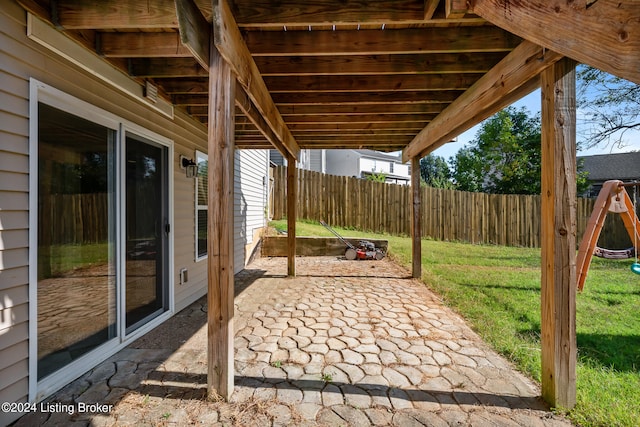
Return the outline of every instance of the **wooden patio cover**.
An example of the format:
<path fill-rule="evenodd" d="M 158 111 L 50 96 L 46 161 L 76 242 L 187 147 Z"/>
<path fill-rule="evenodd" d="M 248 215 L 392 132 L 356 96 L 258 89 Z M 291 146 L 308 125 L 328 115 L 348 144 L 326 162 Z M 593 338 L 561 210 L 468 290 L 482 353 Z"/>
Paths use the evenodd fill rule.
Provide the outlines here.
<path fill-rule="evenodd" d="M 604 0 L 522 0 L 382 0 L 376 1 L 308 0 L 146 0 L 18 0 L 28 11 L 46 21 L 143 84 L 146 80 L 158 86 L 160 96 L 209 126 L 209 155 L 210 173 L 209 276 L 210 391 L 228 397 L 233 389 L 233 313 L 232 222 L 233 152 L 234 148 L 277 148 L 293 163 L 301 148 L 366 148 L 387 151 L 403 150 L 404 159 L 413 163 L 413 188 L 419 188 L 418 159 L 538 87 L 542 87 L 543 142 L 543 214 L 548 221 L 543 232 L 542 305 L 543 395 L 551 404 L 572 407 L 575 403 L 575 208 L 575 61 L 583 62 L 640 84 L 640 2 Z M 295 175 L 292 167 L 289 176 L 290 236 L 295 235 Z M 414 231 L 414 276 L 420 276 L 420 235 Z M 295 239 L 290 239 L 289 272 L 295 274 Z M 421 200 L 416 190 L 413 201 L 416 214 Z M 420 215 L 415 214 L 413 229 L 419 230 Z"/>

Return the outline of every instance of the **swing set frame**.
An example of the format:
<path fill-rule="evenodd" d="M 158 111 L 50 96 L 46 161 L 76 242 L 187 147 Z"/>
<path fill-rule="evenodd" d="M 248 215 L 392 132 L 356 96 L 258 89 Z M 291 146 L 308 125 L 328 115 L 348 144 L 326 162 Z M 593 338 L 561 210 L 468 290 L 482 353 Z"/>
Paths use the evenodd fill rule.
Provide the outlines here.
<path fill-rule="evenodd" d="M 638 261 L 638 243 L 640 239 L 640 221 L 636 215 L 635 204 L 628 195 L 624 187 L 640 187 L 640 182 L 625 183 L 619 180 L 611 180 L 605 182 L 596 200 L 594 208 L 586 227 L 579 249 L 576 261 L 577 271 L 577 282 L 578 290 L 582 291 L 593 255 L 608 258 L 622 259 L 635 257 L 636 261 L 630 268 L 635 273 L 640 275 L 640 265 Z M 624 250 L 610 250 L 598 247 L 597 242 L 603 227 L 606 216 L 610 212 L 620 214 L 634 247 Z"/>

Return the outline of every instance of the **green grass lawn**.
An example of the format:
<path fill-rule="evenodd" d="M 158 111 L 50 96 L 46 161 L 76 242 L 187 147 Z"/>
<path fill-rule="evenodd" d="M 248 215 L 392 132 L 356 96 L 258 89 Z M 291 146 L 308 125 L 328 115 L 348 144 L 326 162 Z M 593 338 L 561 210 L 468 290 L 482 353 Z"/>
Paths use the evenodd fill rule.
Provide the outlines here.
<path fill-rule="evenodd" d="M 422 240 L 423 281 L 443 298 L 446 304 L 455 309 L 484 340 L 516 364 L 520 370 L 536 380 L 540 380 L 540 249 L 518 248 Z M 594 258 L 583 292 L 577 295 L 577 331 L 578 353 L 577 382 L 577 406 L 567 414 L 572 421 L 583 426 L 640 426 L 640 277 L 629 270 L 631 260 L 605 260 Z M 402 265 L 409 266 L 411 259 L 411 242 L 409 238 L 360 232 L 335 228 L 342 236 L 380 238 L 389 240 L 390 256 Z M 321 225 L 298 222 L 296 235 L 332 236 Z M 286 229 L 286 221 L 276 221 L 272 224 L 278 229 Z"/>
<path fill-rule="evenodd" d="M 63 276 L 73 270 L 85 268 L 107 263 L 109 256 L 109 248 L 108 243 L 96 243 L 92 244 L 75 244 L 53 245 L 47 248 L 39 248 L 41 261 L 48 263 L 48 272 L 44 274 L 47 277 L 56 277 Z M 40 271 L 41 275 L 44 272 Z"/>

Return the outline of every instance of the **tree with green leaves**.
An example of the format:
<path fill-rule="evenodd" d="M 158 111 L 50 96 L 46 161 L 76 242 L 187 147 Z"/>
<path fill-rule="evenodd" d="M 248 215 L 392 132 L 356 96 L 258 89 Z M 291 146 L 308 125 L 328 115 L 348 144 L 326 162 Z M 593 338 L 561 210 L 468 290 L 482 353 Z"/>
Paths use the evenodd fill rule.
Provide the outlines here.
<path fill-rule="evenodd" d="M 577 71 L 578 84 L 577 97 L 577 105 L 580 113 L 579 117 L 584 123 L 580 131 L 583 138 L 583 145 L 588 148 L 603 144 L 622 148 L 627 142 L 625 138 L 630 130 L 640 130 L 640 85 L 614 76 L 598 69 L 587 66 L 580 66 Z"/>
<path fill-rule="evenodd" d="M 539 115 L 530 117 L 527 110 L 508 107 L 482 123 L 481 128 L 468 149 L 459 151 L 453 159 L 454 177 L 459 189 L 470 191 L 481 191 L 489 193 L 512 194 L 540 194 L 540 146 L 541 136 Z"/>
<path fill-rule="evenodd" d="M 453 183 L 451 180 L 451 172 L 447 163 L 443 157 L 432 154 L 430 154 L 421 159 L 419 163 L 421 180 L 429 186 L 436 188 L 445 188 L 450 189 L 454 188 Z"/>
<path fill-rule="evenodd" d="M 483 181 L 483 163 L 478 151 L 471 147 L 464 147 L 457 152 L 450 160 L 453 168 L 452 177 L 456 189 L 461 191 L 480 192 L 484 192 Z"/>
<path fill-rule="evenodd" d="M 525 108 L 508 107 L 482 123 L 481 127 L 471 145 L 460 150 L 451 160 L 453 167 L 453 178 L 457 189 L 465 191 L 482 192 L 498 194 L 539 194 L 541 187 L 541 126 L 539 113 L 531 117 Z M 587 186 L 585 174 L 578 174 L 578 192 L 583 191 Z"/>
<path fill-rule="evenodd" d="M 370 181 L 377 182 L 385 183 L 386 182 L 387 174 L 383 172 L 379 172 L 372 171 L 371 173 L 367 174 L 365 179 Z"/>

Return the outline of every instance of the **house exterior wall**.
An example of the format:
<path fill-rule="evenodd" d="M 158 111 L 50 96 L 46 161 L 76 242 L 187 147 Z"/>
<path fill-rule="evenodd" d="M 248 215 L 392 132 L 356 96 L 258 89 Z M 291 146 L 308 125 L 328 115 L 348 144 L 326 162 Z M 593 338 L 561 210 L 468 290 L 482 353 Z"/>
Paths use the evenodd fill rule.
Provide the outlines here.
<path fill-rule="evenodd" d="M 322 173 L 326 173 L 326 150 L 322 149 L 322 150 L 315 149 L 313 150 L 309 150 L 309 160 L 310 158 L 309 170 Z"/>
<path fill-rule="evenodd" d="M 360 172 L 358 160 L 360 156 L 352 150 L 326 150 L 326 173 L 332 175 L 355 177 L 360 177 Z"/>
<path fill-rule="evenodd" d="M 235 175 L 234 192 L 234 251 L 234 269 L 236 273 L 243 269 L 250 257 L 261 236 L 261 232 L 267 224 L 267 207 L 269 150 L 236 150 L 234 170 Z"/>
<path fill-rule="evenodd" d="M 363 172 L 370 173 L 383 173 L 387 174 L 391 173 L 391 167 L 392 162 L 374 159 L 364 158 L 360 158 L 359 164 L 360 176 L 364 176 L 362 174 Z"/>
<path fill-rule="evenodd" d="M 331 175 L 346 176 L 364 178 L 373 172 L 387 174 L 387 182 L 402 184 L 407 184 L 410 180 L 409 164 L 403 164 L 399 161 L 395 161 L 396 157 L 390 156 L 370 150 L 325 150 L 326 166 L 326 173 Z"/>
<path fill-rule="evenodd" d="M 277 166 L 285 166 L 286 162 L 283 156 L 279 151 L 275 149 L 271 149 L 270 151 L 269 149 L 270 162 Z"/>
<path fill-rule="evenodd" d="M 11 0 L 4 1 L 0 13 L 0 402 L 26 402 L 29 398 L 29 174 L 29 127 L 30 79 L 34 79 L 74 97 L 100 108 L 173 141 L 173 174 L 170 178 L 173 185 L 173 217 L 172 232 L 174 236 L 173 259 L 173 295 L 175 312 L 180 310 L 206 293 L 207 287 L 207 262 L 195 262 L 195 180 L 186 177 L 179 164 L 180 154 L 194 159 L 196 150 L 207 152 L 207 127 L 176 109 L 173 120 L 149 107 L 31 40 L 27 36 L 27 14 L 18 4 Z M 237 153 L 236 190 L 237 199 L 235 241 L 238 248 L 235 258 L 236 271 L 242 269 L 247 258 L 244 245 L 255 245 L 257 232 L 264 223 L 264 209 L 266 198 L 262 177 L 267 174 L 268 156 L 265 151 Z M 17 419 L 19 414 L 0 413 L 0 426 Z M 181 268 L 188 268 L 189 280 L 181 285 L 177 277 Z"/>

